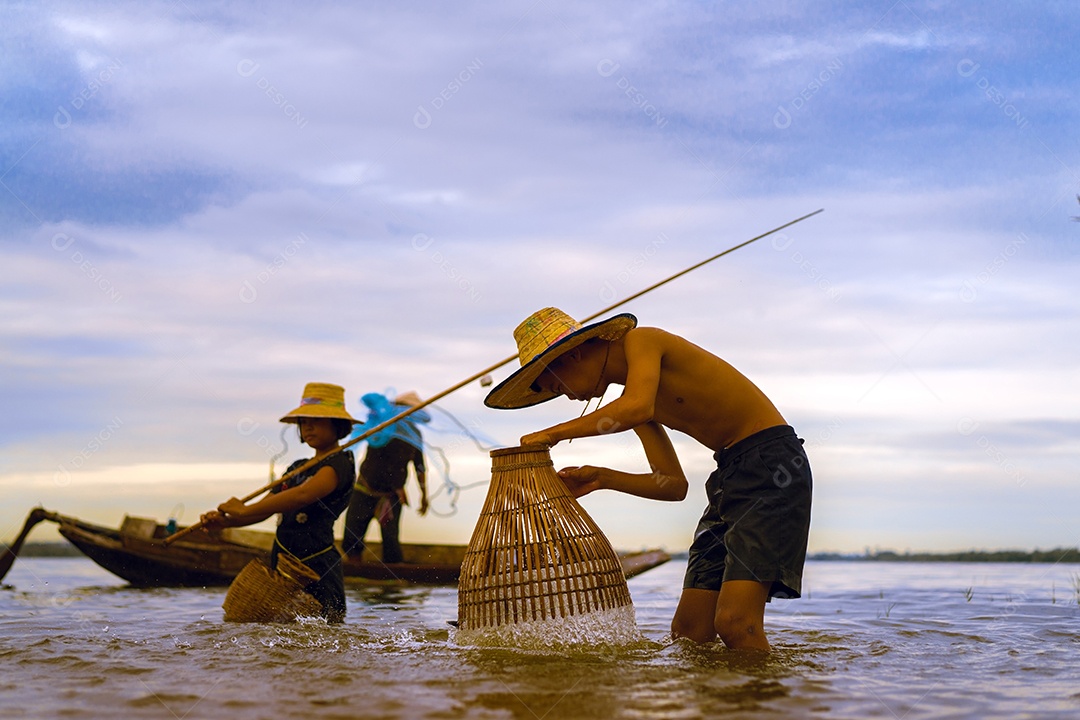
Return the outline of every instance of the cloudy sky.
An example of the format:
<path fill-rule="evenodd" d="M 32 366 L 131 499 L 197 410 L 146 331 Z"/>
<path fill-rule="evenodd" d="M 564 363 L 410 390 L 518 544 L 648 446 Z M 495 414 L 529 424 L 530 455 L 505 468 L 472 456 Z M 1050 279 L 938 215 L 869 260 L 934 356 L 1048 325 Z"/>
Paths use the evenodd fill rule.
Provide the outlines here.
<path fill-rule="evenodd" d="M 200 511 L 263 486 L 280 443 L 278 417 L 296 405 L 306 381 L 344 384 L 355 416 L 364 392 L 413 390 L 428 397 L 513 354 L 512 328 L 529 313 L 551 304 L 581 318 L 707 257 L 821 207 L 824 212 L 718 260 L 620 308 L 724 356 L 763 388 L 807 443 L 816 481 L 811 551 L 1045 548 L 1080 545 L 1080 366 L 1077 277 L 1080 266 L 1080 175 L 1077 17 L 1072 3 L 798 2 L 759 6 L 736 3 L 498 3 L 221 4 L 191 3 L 8 3 L 2 11 L 0 71 L 0 364 L 0 538 L 13 538 L 32 505 L 113 525 L 127 513 L 191 521 Z M 411 540 L 467 542 L 486 493 L 491 461 L 445 414 L 498 446 L 581 412 L 565 399 L 513 413 L 483 408 L 485 389 L 475 382 L 439 402 L 442 431 L 429 433 L 464 490 L 454 507 L 442 493 L 433 508 L 446 517 L 405 517 L 403 535 Z M 693 488 L 687 501 L 672 505 L 601 493 L 583 502 L 617 547 L 686 548 L 703 505 L 711 452 L 678 434 L 674 438 Z M 629 435 L 557 445 L 556 465 L 590 463 L 642 470 L 643 456 Z M 306 450 L 293 437 L 277 471 Z M 57 537 L 44 525 L 31 538 Z"/>

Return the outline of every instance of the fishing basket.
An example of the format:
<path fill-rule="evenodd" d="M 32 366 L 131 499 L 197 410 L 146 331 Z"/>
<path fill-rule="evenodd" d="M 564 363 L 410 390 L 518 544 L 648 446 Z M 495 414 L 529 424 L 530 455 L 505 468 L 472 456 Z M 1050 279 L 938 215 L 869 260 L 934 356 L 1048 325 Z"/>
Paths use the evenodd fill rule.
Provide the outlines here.
<path fill-rule="evenodd" d="M 525 446 L 492 450 L 492 477 L 489 490 L 462 564 L 458 592 L 458 637 L 470 638 L 470 631 L 488 632 L 524 624 L 569 620 L 578 623 L 592 619 L 595 612 L 616 611 L 633 613 L 632 602 L 619 558 L 601 530 L 568 490 L 555 471 L 547 446 Z"/>
<path fill-rule="evenodd" d="M 287 553 L 280 553 L 277 558 L 277 570 L 270 568 L 266 560 L 259 558 L 251 560 L 231 583 L 223 605 L 225 613 L 224 620 L 234 622 L 272 622 L 282 623 L 293 622 L 299 617 L 321 616 L 323 605 L 303 588 L 320 578 L 315 572 Z"/>

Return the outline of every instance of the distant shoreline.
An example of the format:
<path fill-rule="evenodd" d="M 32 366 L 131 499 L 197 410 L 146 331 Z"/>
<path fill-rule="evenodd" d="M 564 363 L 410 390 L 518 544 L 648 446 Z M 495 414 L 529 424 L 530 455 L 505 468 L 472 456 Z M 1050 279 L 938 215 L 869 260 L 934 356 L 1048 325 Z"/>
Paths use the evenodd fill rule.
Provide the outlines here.
<path fill-rule="evenodd" d="M 1034 550 L 970 551 L 939 553 L 922 552 L 918 553 L 886 551 L 859 554 L 831 552 L 810 553 L 806 559 L 816 561 L 920 562 L 995 562 L 1032 563 L 1080 563 L 1080 548 L 1057 548 L 1050 550 Z M 19 557 L 84 557 L 83 553 L 69 542 L 26 542 L 20 551 Z M 686 558 L 685 552 L 671 553 L 673 558 Z M 6 543 L 0 543 L 0 548 L 7 549 Z"/>
<path fill-rule="evenodd" d="M 73 545 L 67 542 L 26 542 L 19 551 L 18 557 L 73 557 L 84 556 L 82 552 Z M 8 547 L 7 543 L 0 543 L 5 551 Z"/>
<path fill-rule="evenodd" d="M 1048 563 L 1080 563 L 1080 549 L 1072 548 L 1057 548 L 1049 550 L 1035 550 L 967 551 L 940 553 L 921 552 L 917 553 L 906 552 L 901 554 L 893 551 L 880 551 L 872 553 L 856 554 L 832 553 L 828 552 L 808 554 L 808 559 L 818 561 L 863 561 L 886 562 L 977 562 Z"/>

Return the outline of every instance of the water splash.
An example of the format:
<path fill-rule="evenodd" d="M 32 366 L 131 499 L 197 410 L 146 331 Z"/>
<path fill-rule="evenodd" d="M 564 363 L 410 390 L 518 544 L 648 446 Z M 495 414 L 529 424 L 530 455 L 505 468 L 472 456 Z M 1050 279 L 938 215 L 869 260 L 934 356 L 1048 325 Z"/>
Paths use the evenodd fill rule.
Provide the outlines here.
<path fill-rule="evenodd" d="M 458 629 L 451 632 L 450 641 L 455 644 L 483 647 L 516 647 L 528 649 L 540 649 L 563 648 L 573 646 L 622 646 L 639 644 L 645 641 L 638 629 L 633 604 L 619 607 L 566 617 L 525 621 L 509 624 L 471 629 Z"/>

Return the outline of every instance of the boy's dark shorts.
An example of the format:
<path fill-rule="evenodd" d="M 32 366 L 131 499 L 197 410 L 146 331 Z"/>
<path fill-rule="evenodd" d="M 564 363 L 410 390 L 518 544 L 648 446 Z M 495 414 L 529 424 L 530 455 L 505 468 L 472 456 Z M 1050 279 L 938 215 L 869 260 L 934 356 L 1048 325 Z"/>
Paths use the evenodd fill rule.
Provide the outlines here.
<path fill-rule="evenodd" d="M 812 480 L 810 468 L 802 443 L 791 427 L 784 425 L 760 431 L 715 454 L 718 468 L 707 480 L 706 489 L 709 503 L 699 523 L 690 549 L 684 587 L 718 591 L 722 583 L 731 580 L 747 580 L 771 583 L 769 597 L 800 598 L 802 573 L 805 560 L 810 519 Z"/>

